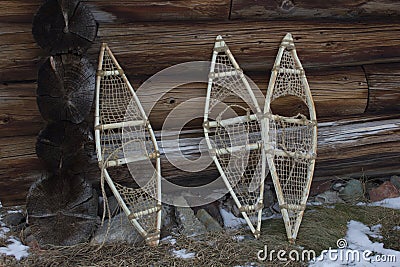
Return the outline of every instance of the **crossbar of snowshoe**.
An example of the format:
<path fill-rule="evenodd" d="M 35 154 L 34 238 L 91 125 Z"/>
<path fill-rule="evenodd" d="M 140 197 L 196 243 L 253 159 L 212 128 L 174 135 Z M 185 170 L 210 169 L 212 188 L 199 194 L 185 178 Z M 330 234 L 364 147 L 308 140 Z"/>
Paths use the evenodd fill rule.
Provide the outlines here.
<path fill-rule="evenodd" d="M 214 127 L 214 128 L 220 126 L 225 127 L 231 125 L 235 125 L 233 124 L 248 122 L 257 120 L 257 116 L 254 114 L 252 114 L 248 116 L 240 116 L 232 118 L 222 120 L 214 121 L 208 121 L 206 124 L 209 128 Z"/>
<path fill-rule="evenodd" d="M 137 212 L 133 212 L 127 217 L 130 219 L 137 219 L 144 216 L 154 213 L 158 212 L 161 208 L 159 205 L 156 206 L 149 209 Z"/>
<path fill-rule="evenodd" d="M 223 72 L 210 72 L 209 74 L 209 78 L 216 79 L 214 78 L 219 78 L 235 76 L 241 75 L 242 71 L 237 69 L 235 70 Z"/>
<path fill-rule="evenodd" d="M 215 153 L 218 155 L 232 154 L 233 153 L 244 150 L 248 151 L 260 149 L 262 145 L 259 143 L 252 143 L 254 144 L 250 144 L 239 146 L 229 147 L 225 148 L 221 148 L 215 149 Z"/>
<path fill-rule="evenodd" d="M 104 130 L 120 128 L 128 127 L 141 126 L 146 125 L 147 122 L 143 120 L 136 120 L 132 121 L 127 121 L 115 123 L 98 125 L 98 126 L 95 127 L 95 130 L 99 129 L 100 130 Z"/>

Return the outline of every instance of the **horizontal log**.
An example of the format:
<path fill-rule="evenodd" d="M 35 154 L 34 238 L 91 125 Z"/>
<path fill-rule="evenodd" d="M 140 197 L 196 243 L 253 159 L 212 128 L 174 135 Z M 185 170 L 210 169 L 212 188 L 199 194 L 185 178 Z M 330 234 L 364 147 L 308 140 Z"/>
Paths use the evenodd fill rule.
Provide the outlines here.
<path fill-rule="evenodd" d="M 382 177 L 400 173 L 400 169 L 398 163 L 400 159 L 400 120 L 397 115 L 368 115 L 320 123 L 318 134 L 318 154 L 315 172 L 315 180 L 323 180 L 350 177 Z M 0 147 L 7 147 L 0 155 L 8 155 L 2 161 L 0 168 L 0 185 L 1 201 L 6 204 L 22 203 L 31 183 L 41 176 L 41 168 L 34 152 L 35 137 L 0 138 Z M 179 150 L 186 157 L 193 160 L 199 156 L 199 144 L 203 137 L 202 129 L 184 131 L 180 136 L 180 147 L 177 148 L 174 135 L 170 132 L 170 141 L 159 145 L 163 151 L 167 152 L 172 160 L 177 159 Z M 162 173 L 164 177 L 178 184 L 189 185 L 197 185 L 218 177 L 218 173 L 213 164 L 203 171 L 199 172 L 186 172 L 178 169 L 168 162 L 164 154 L 162 154 Z M 96 185 L 100 176 L 94 155 L 93 162 L 87 171 L 86 177 Z M 125 183 L 132 179 L 128 171 L 118 173 L 118 182 Z"/>
<path fill-rule="evenodd" d="M 101 23 L 145 21 L 203 20 L 220 20 L 235 19 L 266 20 L 294 18 L 299 19 L 331 18 L 340 19 L 355 19 L 389 17 L 394 17 L 400 15 L 400 8 L 395 0 L 359 0 L 353 1 L 339 0 L 327 2 L 304 0 L 297 1 L 289 0 L 266 0 L 262 1 L 254 0 L 183 0 L 165 1 L 161 0 L 143 1 L 137 1 L 123 0 L 119 1 L 87 0 L 85 3 L 89 6 L 97 21 Z M 19 0 L 4 0 L 0 9 L 0 22 L 29 23 L 43 1 Z"/>
<path fill-rule="evenodd" d="M 365 65 L 364 67 L 366 74 L 368 82 L 369 88 L 369 99 L 367 111 L 370 112 L 390 112 L 394 113 L 400 111 L 400 64 L 392 64 L 388 65 L 382 64 L 378 64 L 374 65 Z"/>
<path fill-rule="evenodd" d="M 316 70 L 312 69 L 306 72 L 315 102 L 318 118 L 354 115 L 363 113 L 367 105 L 368 91 L 365 75 L 361 67 L 348 67 L 344 68 L 328 68 Z M 5 84 L 0 84 L 0 118 L 3 118 L 0 130 L 0 137 L 20 135 L 35 135 L 44 127 L 44 123 L 38 110 L 36 102 L 36 82 L 3 85 Z M 204 98 L 194 102 L 190 99 L 206 97 L 206 83 L 192 83 L 173 89 L 162 96 L 152 111 L 150 118 L 153 128 L 157 130 L 161 129 L 166 117 L 179 105 L 184 105 L 190 100 L 190 107 L 186 106 L 190 113 L 186 112 L 173 114 L 177 122 L 189 117 L 199 119 L 190 123 L 190 126 L 201 126 L 204 109 Z M 249 77 L 258 85 L 264 95 L 269 81 L 269 70 L 265 72 L 248 73 Z M 286 101 L 278 101 L 275 106 L 279 110 L 286 110 L 296 115 L 299 111 L 295 101 L 290 100 Z M 144 105 L 152 103 L 156 97 L 162 94 L 152 90 L 141 94 L 140 100 Z M 129 76 L 135 88 L 145 81 L 144 77 Z M 93 119 L 93 110 L 87 118 Z M 264 97 L 259 101 L 263 105 Z"/>
<path fill-rule="evenodd" d="M 131 1 L 127 0 L 117 1 L 88 0 L 87 3 L 91 7 L 96 19 L 101 23 L 120 22 L 151 21 L 162 21 L 185 20 L 225 20 L 229 18 L 230 4 L 230 0 L 185 0 L 165 1 L 161 0 L 143 1 Z"/>
<path fill-rule="evenodd" d="M 383 22 L 355 22 L 350 24 L 346 22 L 284 21 L 260 21 L 258 22 L 204 22 L 192 23 L 188 22 L 117 24 L 108 24 L 100 25 L 98 36 L 98 42 L 89 49 L 89 54 L 92 60 L 96 63 L 101 41 L 107 42 L 127 74 L 136 75 L 152 75 L 165 68 L 183 62 L 202 60 L 210 60 L 215 37 L 220 34 L 224 37 L 240 65 L 246 72 L 253 71 L 266 71 L 272 67 L 281 38 L 287 32 L 291 32 L 294 37 L 299 56 L 306 70 L 312 68 L 339 66 L 352 66 L 364 64 L 393 62 L 400 61 L 399 39 L 395 36 L 400 29 L 399 23 Z M 14 24 L 0 23 L 0 28 L 7 29 L 0 33 L 0 81 L 5 81 L 25 79 L 35 79 L 37 75 L 37 65 L 41 58 L 40 50 L 34 42 L 32 37 L 30 24 Z"/>
<path fill-rule="evenodd" d="M 400 7 L 397 1 L 391 0 L 357 0 L 351 1 L 343 0 L 327 1 L 305 0 L 266 0 L 262 1 L 254 0 L 232 0 L 231 19 L 258 19 L 262 20 L 266 19 L 270 20 L 272 19 L 303 18 L 308 19 L 323 18 L 346 19 L 374 18 L 391 16 L 392 17 L 400 15 Z"/>
<path fill-rule="evenodd" d="M 225 20 L 229 18 L 230 0 L 182 0 L 166 1 L 162 0 L 142 1 L 132 1 L 128 0 L 116 1 L 94 0 L 81 1 L 88 5 L 96 20 L 100 23 L 122 22 L 145 21 L 163 21 L 186 20 L 216 20 L 214 19 Z M 34 15 L 44 1 L 18 0 L 4 0 L 0 8 L 0 22 L 27 23 L 31 22 Z"/>

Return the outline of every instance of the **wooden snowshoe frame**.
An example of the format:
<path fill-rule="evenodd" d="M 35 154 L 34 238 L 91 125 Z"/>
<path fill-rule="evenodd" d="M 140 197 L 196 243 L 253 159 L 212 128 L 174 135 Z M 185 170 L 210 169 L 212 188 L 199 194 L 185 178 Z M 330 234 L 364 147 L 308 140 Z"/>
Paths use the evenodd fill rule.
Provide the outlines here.
<path fill-rule="evenodd" d="M 303 67 L 297 55 L 292 36 L 288 33 L 282 40 L 274 65 L 267 92 L 262 123 L 262 131 L 266 156 L 286 229 L 288 239 L 291 243 L 295 242 L 301 222 L 309 193 L 313 175 L 317 148 L 317 125 L 315 107 Z M 271 112 L 271 102 L 286 96 L 293 96 L 298 97 L 300 101 L 304 102 L 308 108 L 309 114 L 301 114 L 291 117 L 280 116 Z"/>
<path fill-rule="evenodd" d="M 215 42 L 209 76 L 203 128 L 207 145 L 214 162 L 218 169 L 222 178 L 234 201 L 247 223 L 255 237 L 258 238 L 260 234 L 263 204 L 264 182 L 267 168 L 265 152 L 262 148 L 262 143 L 260 131 L 260 122 L 257 114 L 261 115 L 261 110 L 249 83 L 222 37 L 218 36 Z M 229 104 L 229 98 L 235 98 L 241 102 L 246 102 L 242 105 Z M 214 109 L 218 115 L 215 120 L 211 120 L 210 115 Z M 229 114 L 228 110 L 233 110 L 246 115 L 234 114 Z M 218 107 L 227 100 L 225 107 Z"/>
<path fill-rule="evenodd" d="M 161 221 L 161 180 L 159 151 L 155 136 L 147 117 L 134 90 L 107 44 L 102 44 L 99 59 L 96 81 L 95 137 L 97 155 L 101 172 L 102 185 L 105 180 L 116 198 L 120 206 L 134 227 L 143 237 L 149 245 L 154 246 L 159 244 Z M 111 175 L 110 169 L 117 168 L 126 168 L 130 163 L 141 163 L 155 165 L 154 174 L 150 177 L 145 177 L 147 183 L 136 190 L 116 183 Z"/>

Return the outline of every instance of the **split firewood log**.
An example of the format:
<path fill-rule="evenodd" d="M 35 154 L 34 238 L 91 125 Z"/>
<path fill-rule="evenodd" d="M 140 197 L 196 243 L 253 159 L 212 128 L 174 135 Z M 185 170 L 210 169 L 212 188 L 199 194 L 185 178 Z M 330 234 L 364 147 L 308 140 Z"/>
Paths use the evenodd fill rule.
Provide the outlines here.
<path fill-rule="evenodd" d="M 27 209 L 29 230 L 29 234 L 26 238 L 31 241 L 35 240 L 42 246 L 47 244 L 64 246 L 69 245 L 74 245 L 88 240 L 92 234 L 95 228 L 97 220 L 98 198 L 96 191 L 84 180 L 82 176 L 68 174 L 67 172 L 63 174 L 53 174 L 38 180 L 31 187 L 27 199 Z"/>
<path fill-rule="evenodd" d="M 57 121 L 61 120 L 76 123 L 82 122 L 89 113 L 94 99 L 95 79 L 95 70 L 89 61 L 85 58 L 69 54 L 65 55 L 50 57 L 41 67 L 38 76 L 37 101 L 40 112 L 43 118 L 48 121 Z"/>
<path fill-rule="evenodd" d="M 38 45 L 52 55 L 71 52 L 81 54 L 87 50 L 96 38 L 98 26 L 89 8 L 82 2 L 78 0 L 48 0 L 40 7 L 35 16 L 33 22 L 32 33 Z"/>

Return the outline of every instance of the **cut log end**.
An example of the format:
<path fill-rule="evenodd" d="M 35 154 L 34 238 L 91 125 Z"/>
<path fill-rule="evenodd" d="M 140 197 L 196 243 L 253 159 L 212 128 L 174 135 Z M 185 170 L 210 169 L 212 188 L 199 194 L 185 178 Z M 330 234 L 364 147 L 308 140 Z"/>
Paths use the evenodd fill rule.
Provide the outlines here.
<path fill-rule="evenodd" d="M 93 233 L 97 220 L 98 198 L 96 191 L 80 176 L 62 175 L 53 175 L 51 176 L 42 178 L 32 185 L 27 198 L 27 205 L 28 221 L 30 228 L 31 237 L 41 245 L 74 245 L 88 240 Z"/>
<path fill-rule="evenodd" d="M 37 101 L 41 114 L 46 121 L 69 121 L 75 123 L 81 123 L 89 113 L 94 99 L 95 79 L 95 71 L 92 65 L 87 59 L 68 54 L 69 55 L 50 57 L 40 68 L 38 76 Z"/>
<path fill-rule="evenodd" d="M 38 45 L 52 55 L 70 52 L 80 54 L 84 53 L 91 45 L 96 37 L 97 33 L 97 24 L 90 10 L 85 4 L 78 0 L 68 1 L 49 0 L 40 7 L 34 18 L 33 23 L 32 33 Z"/>

